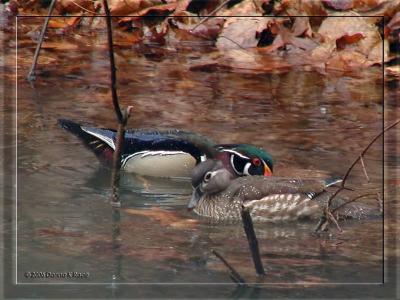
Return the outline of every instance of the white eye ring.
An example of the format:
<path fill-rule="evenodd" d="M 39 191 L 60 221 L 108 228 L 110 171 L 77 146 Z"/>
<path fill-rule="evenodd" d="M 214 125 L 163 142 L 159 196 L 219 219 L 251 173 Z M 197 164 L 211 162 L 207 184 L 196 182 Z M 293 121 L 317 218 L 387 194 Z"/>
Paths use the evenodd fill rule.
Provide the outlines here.
<path fill-rule="evenodd" d="M 204 182 L 208 182 L 211 178 L 212 177 L 212 173 L 211 172 L 207 172 L 204 177 Z"/>

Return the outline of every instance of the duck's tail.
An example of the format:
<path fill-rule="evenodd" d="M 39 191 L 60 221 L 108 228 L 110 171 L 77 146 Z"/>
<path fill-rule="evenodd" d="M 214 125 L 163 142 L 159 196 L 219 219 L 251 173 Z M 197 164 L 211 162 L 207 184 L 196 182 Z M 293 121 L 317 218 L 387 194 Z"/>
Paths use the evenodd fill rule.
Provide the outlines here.
<path fill-rule="evenodd" d="M 76 136 L 82 141 L 85 146 L 94 152 L 97 157 L 101 160 L 107 162 L 111 162 L 114 149 L 115 149 L 114 141 L 115 131 L 110 129 L 101 129 L 90 127 L 83 126 L 79 124 L 69 120 L 63 119 L 59 119 L 58 122 L 61 127 L 66 130 L 70 132 Z"/>

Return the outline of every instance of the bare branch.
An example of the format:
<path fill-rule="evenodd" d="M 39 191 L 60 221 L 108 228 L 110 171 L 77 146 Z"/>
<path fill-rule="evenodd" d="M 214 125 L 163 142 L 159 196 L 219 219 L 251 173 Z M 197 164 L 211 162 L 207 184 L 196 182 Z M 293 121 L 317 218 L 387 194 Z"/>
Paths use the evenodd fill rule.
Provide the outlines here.
<path fill-rule="evenodd" d="M 344 189 L 345 185 L 345 184 L 350 173 L 353 169 L 354 167 L 361 159 L 365 154 L 378 138 L 382 136 L 385 132 L 394 127 L 400 123 L 400 120 L 397 120 L 397 121 L 390 125 L 386 127 L 370 141 L 370 142 L 363 150 L 360 154 L 354 161 L 347 171 L 343 178 L 341 185 L 335 193 L 330 197 L 328 201 L 327 206 L 329 209 L 331 206 L 332 200 L 336 197 L 338 193 Z"/>
<path fill-rule="evenodd" d="M 48 23 L 50 19 L 51 15 L 53 11 L 56 0 L 52 0 L 50 4 L 49 10 L 44 22 L 38 41 L 38 43 L 35 52 L 31 68 L 28 74 L 27 78 L 29 81 L 33 81 L 36 79 L 35 72 L 36 67 L 39 55 L 43 41 L 45 33 L 47 29 Z"/>
<path fill-rule="evenodd" d="M 103 4 L 105 13 L 106 14 L 107 30 L 108 41 L 109 51 L 110 66 L 111 74 L 111 85 L 112 99 L 115 112 L 119 123 L 122 124 L 123 122 L 123 117 L 120 106 L 119 105 L 118 95 L 116 89 L 116 70 L 114 56 L 113 45 L 112 28 L 110 11 L 108 5 L 107 0 L 103 0 Z"/>
<path fill-rule="evenodd" d="M 113 154 L 112 173 L 112 177 L 111 181 L 112 187 L 112 205 L 115 207 L 120 207 L 119 195 L 118 191 L 120 178 L 120 172 L 123 148 L 124 148 L 125 131 L 125 127 L 129 118 L 132 107 L 129 107 L 122 113 L 119 103 L 116 87 L 116 70 L 114 56 L 113 46 L 111 17 L 107 2 L 107 0 L 103 0 L 104 10 L 106 14 L 108 43 L 110 64 L 111 80 L 112 101 L 118 122 L 118 129 L 116 134 L 116 138 L 115 149 Z"/>
<path fill-rule="evenodd" d="M 340 186 L 329 198 L 327 202 L 326 208 L 323 215 L 320 219 L 315 231 L 325 230 L 327 225 L 328 225 L 329 221 L 334 222 L 340 231 L 342 230 L 338 226 L 337 220 L 334 218 L 333 213 L 338 211 L 338 209 L 358 199 L 366 196 L 367 195 L 362 195 L 344 203 L 336 208 L 331 212 L 331 207 L 333 199 L 342 191 L 346 189 L 345 185 L 348 177 L 350 173 L 358 162 L 361 161 L 362 167 L 363 165 L 364 172 L 368 180 L 369 180 L 365 167 L 363 160 L 363 157 L 365 154 L 375 142 L 381 136 L 387 131 L 394 127 L 400 123 L 400 119 L 384 128 L 380 133 L 375 136 L 363 150 L 357 158 L 356 158 L 348 169 L 343 178 Z M 379 193 L 378 196 L 379 199 Z"/>
<path fill-rule="evenodd" d="M 236 283 L 239 285 L 246 285 L 246 283 L 245 281 L 237 271 L 223 258 L 221 254 L 219 254 L 216 250 L 212 249 L 211 252 L 218 258 L 222 261 L 229 270 L 230 274 L 230 278 Z"/>

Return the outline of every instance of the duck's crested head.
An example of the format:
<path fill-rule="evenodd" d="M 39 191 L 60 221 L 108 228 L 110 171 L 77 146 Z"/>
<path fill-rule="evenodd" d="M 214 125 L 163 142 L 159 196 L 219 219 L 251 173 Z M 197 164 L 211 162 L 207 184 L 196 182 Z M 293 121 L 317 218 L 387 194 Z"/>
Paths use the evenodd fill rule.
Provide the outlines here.
<path fill-rule="evenodd" d="M 190 210 L 196 207 L 199 201 L 203 196 L 208 195 L 212 195 L 223 191 L 230 185 L 232 178 L 232 174 L 226 169 L 224 167 L 221 161 L 215 160 L 208 160 L 198 165 L 193 169 L 191 178 L 192 180 L 192 185 L 194 189 L 191 199 L 189 203 L 188 208 Z"/>
<path fill-rule="evenodd" d="M 263 149 L 250 144 L 221 144 L 216 146 L 216 147 L 220 153 L 223 153 L 229 156 L 229 162 L 233 172 L 238 176 L 255 175 L 268 176 L 272 175 L 273 169 L 273 160 L 271 155 Z"/>

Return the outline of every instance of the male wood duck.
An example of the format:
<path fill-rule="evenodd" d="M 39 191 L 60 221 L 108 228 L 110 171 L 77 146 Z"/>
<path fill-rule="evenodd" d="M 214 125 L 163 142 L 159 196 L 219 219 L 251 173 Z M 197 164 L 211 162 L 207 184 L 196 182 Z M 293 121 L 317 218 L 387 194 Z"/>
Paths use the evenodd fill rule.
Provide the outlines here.
<path fill-rule="evenodd" d="M 191 171 L 197 164 L 210 158 L 220 160 L 233 177 L 249 175 L 259 175 L 268 176 L 272 174 L 273 168 L 272 156 L 262 149 L 249 144 L 222 144 L 218 145 L 208 138 L 204 136 L 191 132 L 176 130 L 131 129 L 126 131 L 121 167 L 125 171 L 147 176 L 164 177 L 190 177 Z M 115 148 L 116 130 L 85 126 L 60 118 L 59 123 L 61 127 L 69 131 L 81 139 L 87 147 L 91 149 L 100 160 L 108 164 L 112 161 L 113 153 Z"/>
<path fill-rule="evenodd" d="M 191 177 L 194 190 L 188 206 L 188 210 L 194 210 L 197 214 L 221 221 L 227 220 L 236 221 L 241 220 L 241 213 L 242 205 L 248 209 L 254 221 L 274 222 L 281 221 L 292 221 L 300 219 L 312 219 L 320 217 L 329 197 L 326 188 L 340 182 L 340 179 L 323 180 L 311 179 L 294 179 L 278 177 L 251 176 L 234 178 L 231 173 L 223 165 L 220 161 L 208 160 L 194 167 Z M 346 217 L 355 217 L 360 218 L 365 213 L 371 213 L 366 207 L 353 205 L 351 209 L 347 207 L 340 212 Z M 341 200 L 335 201 L 334 206 L 339 205 Z"/>

